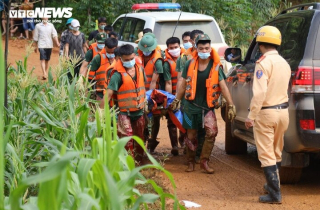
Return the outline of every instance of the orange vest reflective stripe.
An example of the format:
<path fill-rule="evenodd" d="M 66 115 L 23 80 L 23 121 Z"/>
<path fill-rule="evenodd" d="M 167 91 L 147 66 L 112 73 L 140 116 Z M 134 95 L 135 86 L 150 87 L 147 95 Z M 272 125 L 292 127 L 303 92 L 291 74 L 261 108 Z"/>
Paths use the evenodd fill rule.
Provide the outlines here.
<path fill-rule="evenodd" d="M 113 64 L 110 64 L 108 58 L 106 57 L 106 53 L 104 53 L 100 52 L 99 54 L 101 59 L 100 60 L 100 66 L 98 70 L 97 70 L 95 75 L 96 87 L 96 91 L 99 92 L 103 92 L 106 88 L 107 77 L 106 76 L 106 70 Z M 115 62 L 115 58 L 114 61 L 112 62 Z"/>
<path fill-rule="evenodd" d="M 178 79 L 178 72 L 176 70 L 176 61 L 174 61 L 174 60 L 170 54 L 169 52 L 168 54 L 168 49 L 166 49 L 165 52 L 165 57 L 166 57 L 164 61 L 169 63 L 170 67 L 171 80 L 172 86 L 172 94 L 174 95 L 176 94 L 176 90 Z M 180 55 L 184 53 L 185 51 L 185 49 L 181 48 L 181 52 Z"/>
<path fill-rule="evenodd" d="M 146 65 L 144 62 L 144 57 L 143 52 L 139 49 L 138 48 L 138 53 L 141 58 L 142 64 L 142 65 L 144 68 L 144 69 L 147 79 L 145 86 L 145 87 L 147 91 L 150 89 L 150 85 L 152 80 L 153 73 L 155 72 L 155 65 L 156 61 L 160 59 L 162 60 L 161 51 L 160 47 L 158 45 L 152 54 L 152 55 Z M 159 77 L 156 85 L 156 89 L 160 88 L 159 87 Z"/>
<path fill-rule="evenodd" d="M 101 52 L 104 53 L 105 53 L 105 48 L 103 48 L 99 53 L 99 50 L 97 46 L 97 45 L 96 41 L 95 43 L 93 43 L 89 46 L 89 50 L 92 50 L 93 54 L 92 55 L 92 59 Z M 96 71 L 95 73 L 95 71 L 90 71 L 89 74 L 88 78 L 89 80 L 93 80 L 95 76 Z"/>
<path fill-rule="evenodd" d="M 145 87 L 143 70 L 140 65 L 135 65 L 136 80 L 133 79 L 126 71 L 122 64 L 121 60 L 118 60 L 115 65 L 114 69 L 112 72 L 110 77 L 112 76 L 114 72 L 117 72 L 121 74 L 122 80 L 122 84 L 116 93 L 116 101 L 121 112 L 130 112 L 137 111 L 143 109 L 145 101 Z"/>
<path fill-rule="evenodd" d="M 221 90 L 219 84 L 219 67 L 222 66 L 220 62 L 220 57 L 216 51 L 212 48 L 210 58 L 213 59 L 213 65 L 210 71 L 209 76 L 206 80 L 207 95 L 206 96 L 208 108 L 212 108 L 218 105 L 218 100 L 221 93 Z M 186 84 L 185 99 L 191 101 L 195 99 L 197 81 L 198 67 L 199 59 L 197 54 L 194 54 L 194 56 L 190 63 L 187 74 Z"/>

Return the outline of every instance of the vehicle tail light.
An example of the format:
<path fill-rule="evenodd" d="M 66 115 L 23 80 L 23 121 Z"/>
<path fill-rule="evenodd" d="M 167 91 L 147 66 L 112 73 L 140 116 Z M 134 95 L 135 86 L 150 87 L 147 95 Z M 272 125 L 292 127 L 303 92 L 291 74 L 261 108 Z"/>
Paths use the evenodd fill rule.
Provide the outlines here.
<path fill-rule="evenodd" d="M 318 67 L 314 68 L 309 66 L 302 66 L 301 68 L 300 66 L 296 72 L 295 76 L 292 81 L 292 91 L 293 93 L 306 92 L 312 92 L 315 90 L 320 90 L 320 68 Z M 313 88 L 314 85 L 314 90 Z"/>
<path fill-rule="evenodd" d="M 312 119 L 303 119 L 305 120 L 300 120 L 300 125 L 301 129 L 306 130 L 315 130 L 315 121 Z"/>
<path fill-rule="evenodd" d="M 220 47 L 218 50 L 218 54 L 220 57 L 224 57 L 224 54 L 226 50 L 228 47 L 229 46 L 222 46 L 224 47 Z"/>

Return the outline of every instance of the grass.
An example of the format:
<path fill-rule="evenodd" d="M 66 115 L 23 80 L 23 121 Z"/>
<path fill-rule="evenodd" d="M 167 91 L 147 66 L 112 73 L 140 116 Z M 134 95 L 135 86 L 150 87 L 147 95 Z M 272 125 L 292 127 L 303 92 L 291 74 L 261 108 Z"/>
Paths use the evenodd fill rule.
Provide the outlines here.
<path fill-rule="evenodd" d="M 90 99 L 88 92 L 76 83 L 77 78 L 70 82 L 67 75 L 68 69 L 72 70 L 72 63 L 61 58 L 58 66 L 49 72 L 48 82 L 42 84 L 35 80 L 27 69 L 28 51 L 24 61 L 16 61 L 16 67 L 9 67 L 10 80 L 8 81 L 9 93 L 8 101 L 9 107 L 6 111 L 8 119 L 1 118 L 0 132 L 5 131 L 5 136 L 0 133 L 1 142 L 5 146 L 0 148 L 0 159 L 1 163 L 0 176 L 1 194 L 5 197 L 0 199 L 0 209 L 26 209 L 39 210 L 50 209 L 54 210 L 75 209 L 121 209 L 152 209 L 153 204 L 162 209 L 166 209 L 167 203 L 171 202 L 172 209 L 185 209 L 180 205 L 175 193 L 175 184 L 171 173 L 165 170 L 151 155 L 147 153 L 150 164 L 136 167 L 133 159 L 124 148 L 130 137 L 118 139 L 116 127 L 111 126 L 116 124 L 114 109 L 110 111 L 106 103 L 105 110 L 94 112 L 89 105 L 97 103 Z M 154 182 L 154 177 L 145 176 L 144 171 L 161 171 L 161 176 L 165 176 L 172 189 L 172 194 L 167 188 L 163 189 L 162 182 Z M 1 99 L 0 114 L 4 117 L 2 84 L 0 88 Z M 134 137 L 135 141 L 145 149 L 144 144 L 141 139 Z M 31 47 L 26 50 L 31 51 Z"/>

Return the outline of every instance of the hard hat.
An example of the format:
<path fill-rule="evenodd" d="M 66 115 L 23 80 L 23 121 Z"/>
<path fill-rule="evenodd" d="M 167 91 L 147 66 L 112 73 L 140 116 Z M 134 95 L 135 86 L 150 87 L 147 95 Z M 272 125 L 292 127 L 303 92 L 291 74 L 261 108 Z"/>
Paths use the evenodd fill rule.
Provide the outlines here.
<path fill-rule="evenodd" d="M 157 39 L 156 39 L 154 34 L 152 33 L 147 33 L 145 34 L 144 34 L 142 38 L 138 44 L 138 47 L 141 51 L 146 52 L 152 52 L 157 46 Z"/>
<path fill-rule="evenodd" d="M 71 21 L 75 18 L 69 18 L 66 23 L 66 27 L 68 24 L 71 24 Z"/>
<path fill-rule="evenodd" d="M 71 26 L 74 27 L 80 27 L 80 24 L 78 20 L 74 19 L 71 21 Z"/>
<path fill-rule="evenodd" d="M 143 32 L 142 31 L 138 33 L 138 39 L 134 42 L 136 43 L 140 43 L 138 42 L 142 39 L 143 35 Z"/>
<path fill-rule="evenodd" d="M 281 45 L 281 33 L 276 27 L 272 26 L 262 26 L 257 32 L 256 37 L 256 41 L 259 42 L 268 43 L 276 45 Z"/>

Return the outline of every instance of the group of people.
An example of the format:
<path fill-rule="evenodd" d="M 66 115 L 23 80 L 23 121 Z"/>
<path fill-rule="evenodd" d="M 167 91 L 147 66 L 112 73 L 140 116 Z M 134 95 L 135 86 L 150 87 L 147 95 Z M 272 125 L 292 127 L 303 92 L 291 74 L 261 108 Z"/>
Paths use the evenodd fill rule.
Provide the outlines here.
<path fill-rule="evenodd" d="M 136 48 L 129 44 L 119 46 L 117 33 L 113 32 L 111 26 L 107 26 L 105 18 L 101 17 L 98 21 L 98 29 L 90 33 L 88 42 L 80 29 L 80 24 L 78 20 L 72 18 L 67 20 L 66 29 L 62 34 L 59 43 L 54 27 L 44 19 L 42 23 L 36 25 L 34 39 L 37 43 L 40 54 L 40 59 L 44 60 L 43 67 L 45 79 L 51 52 L 52 43 L 47 40 L 52 38 L 60 48 L 60 54 L 68 59 L 79 56 L 72 77 L 80 76 L 77 84 L 81 84 L 87 79 L 92 85 L 92 98 L 100 102 L 100 107 L 104 107 L 104 101 L 108 101 L 110 106 L 116 105 L 120 111 L 117 117 L 117 129 L 119 137 L 136 135 L 146 142 L 148 150 L 153 153 L 159 143 L 157 139 L 160 126 L 160 119 L 164 114 L 167 119 L 168 132 L 172 148 L 171 153 L 175 156 L 179 155 L 178 145 L 185 148 L 188 165 L 185 172 L 193 172 L 196 168 L 196 163 L 200 164 L 200 168 L 209 175 L 215 172 L 209 165 L 209 158 L 212 152 L 218 131 L 215 109 L 219 107 L 219 99 L 222 94 L 227 103 L 227 116 L 231 122 L 236 118 L 236 108 L 233 102 L 225 81 L 226 77 L 217 52 L 211 45 L 211 38 L 201 30 L 195 30 L 183 33 L 182 37 L 169 37 L 166 42 L 167 47 L 163 52 L 158 45 L 156 37 L 149 28 L 145 28 L 139 35 Z M 260 197 L 260 202 L 275 203 L 281 203 L 279 171 L 283 146 L 283 136 L 288 126 L 288 104 L 287 87 L 290 77 L 290 68 L 286 61 L 280 56 L 276 50 L 281 43 L 281 34 L 277 28 L 270 26 L 265 26 L 258 31 L 256 40 L 263 55 L 257 62 L 253 87 L 253 96 L 246 125 L 248 129 L 253 126 L 258 152 L 258 156 L 264 170 L 267 182 L 264 187 L 269 194 Z M 159 89 L 176 96 L 168 109 L 174 111 L 180 110 L 183 114 L 183 123 L 186 133 L 179 132 L 176 126 L 167 113 L 154 111 L 152 118 L 148 118 L 146 113 L 150 112 L 146 97 L 146 91 Z M 138 164 L 143 164 L 144 151 L 139 144 L 131 140 L 127 143 L 126 148 L 134 157 Z M 228 59 L 238 60 L 236 52 L 232 51 Z M 49 45 L 41 46 L 42 41 Z"/>

